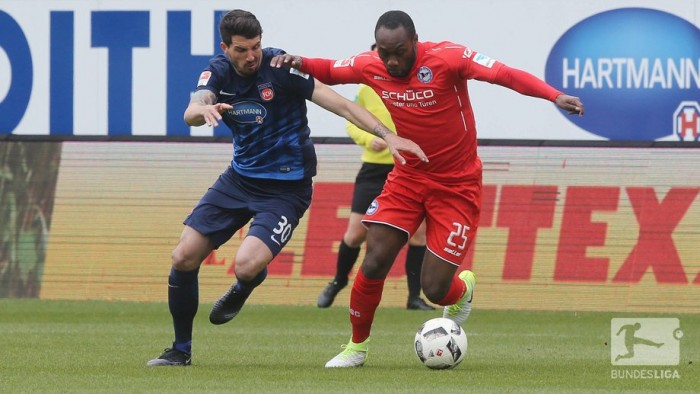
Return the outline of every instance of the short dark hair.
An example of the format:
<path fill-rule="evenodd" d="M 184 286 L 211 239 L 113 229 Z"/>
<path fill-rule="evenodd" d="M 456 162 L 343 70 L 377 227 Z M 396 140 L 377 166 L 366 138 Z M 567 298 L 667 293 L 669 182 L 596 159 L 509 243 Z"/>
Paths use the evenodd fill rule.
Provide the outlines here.
<path fill-rule="evenodd" d="M 416 32 L 414 24 L 410 16 L 406 13 L 402 11 L 396 10 L 392 10 L 384 13 L 378 20 L 374 31 L 376 36 L 377 31 L 382 27 L 392 30 L 402 26 L 411 37 L 415 36 Z"/>
<path fill-rule="evenodd" d="M 375 44 L 377 43 L 372 43 L 371 46 L 371 50 L 373 51 L 375 50 L 377 45 Z"/>
<path fill-rule="evenodd" d="M 231 45 L 232 36 L 239 35 L 249 39 L 262 35 L 262 28 L 255 15 L 247 11 L 238 9 L 234 9 L 223 16 L 219 24 L 219 31 L 223 42 L 227 45 Z"/>

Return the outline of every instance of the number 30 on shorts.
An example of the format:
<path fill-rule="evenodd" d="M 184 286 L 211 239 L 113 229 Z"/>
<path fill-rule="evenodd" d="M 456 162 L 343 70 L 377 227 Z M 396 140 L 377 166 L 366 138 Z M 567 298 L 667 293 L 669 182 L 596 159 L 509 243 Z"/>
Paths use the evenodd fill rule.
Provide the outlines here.
<path fill-rule="evenodd" d="M 281 220 L 278 223 L 278 227 L 272 230 L 274 233 L 280 236 L 280 243 L 285 244 L 289 238 L 292 232 L 292 226 L 288 222 L 287 216 L 281 216 Z M 273 238 L 274 241 L 274 235 Z"/>

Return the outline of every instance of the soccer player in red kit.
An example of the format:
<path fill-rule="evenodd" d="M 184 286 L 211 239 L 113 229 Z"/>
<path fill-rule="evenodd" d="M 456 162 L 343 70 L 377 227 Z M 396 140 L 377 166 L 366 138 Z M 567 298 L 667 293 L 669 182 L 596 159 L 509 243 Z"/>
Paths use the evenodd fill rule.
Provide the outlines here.
<path fill-rule="evenodd" d="M 344 60 L 314 59 L 291 55 L 282 55 L 271 60 L 274 67 L 288 66 L 299 68 L 327 84 L 362 83 L 374 89 L 383 100 L 395 123 L 398 135 L 416 142 L 428 157 L 429 162 L 423 162 L 414 157 L 406 157 L 406 165 L 396 165 L 389 175 L 383 191 L 366 212 L 362 222 L 368 226 L 366 255 L 354 281 L 350 301 L 351 339 L 343 351 L 327 363 L 325 367 L 353 367 L 363 365 L 367 355 L 370 332 L 376 309 L 380 302 L 385 279 L 398 252 L 425 218 L 426 224 L 427 250 L 421 275 L 421 283 L 425 295 L 431 302 L 445 306 L 442 316 L 463 324 L 469 315 L 476 280 L 472 272 L 466 269 L 456 275 L 477 230 L 481 204 L 482 164 L 477 154 L 477 134 L 466 82 L 471 79 L 503 85 L 522 94 L 548 100 L 572 114 L 583 115 L 584 107 L 579 98 L 563 94 L 533 75 L 507 66 L 465 46 L 449 42 L 419 42 L 413 22 L 404 11 L 388 11 L 379 18 L 374 32 L 378 53 L 366 52 Z"/>

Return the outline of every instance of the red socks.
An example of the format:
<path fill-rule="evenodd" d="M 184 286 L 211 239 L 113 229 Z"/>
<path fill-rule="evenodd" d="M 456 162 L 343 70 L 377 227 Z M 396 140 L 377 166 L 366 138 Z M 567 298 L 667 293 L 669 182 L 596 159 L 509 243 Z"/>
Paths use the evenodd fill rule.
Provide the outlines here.
<path fill-rule="evenodd" d="M 357 274 L 352 288 L 350 302 L 350 319 L 352 326 L 352 342 L 357 343 L 364 342 L 370 335 L 371 326 L 373 322 L 376 310 L 381 300 L 385 279 L 370 279 L 366 278 L 360 269 Z"/>
<path fill-rule="evenodd" d="M 352 342 L 357 343 L 362 343 L 369 337 L 376 310 L 381 300 L 385 279 L 367 279 L 360 268 L 355 278 L 351 293 L 350 304 L 350 319 L 352 326 Z M 464 295 L 467 290 L 466 283 L 456 275 L 453 278 L 449 291 L 443 299 L 438 302 L 439 305 L 447 306 L 455 304 Z"/>
<path fill-rule="evenodd" d="M 444 298 L 440 300 L 437 304 L 443 306 L 447 306 L 455 304 L 464 295 L 467 290 L 466 283 L 456 275 L 454 275 L 450 288 Z"/>

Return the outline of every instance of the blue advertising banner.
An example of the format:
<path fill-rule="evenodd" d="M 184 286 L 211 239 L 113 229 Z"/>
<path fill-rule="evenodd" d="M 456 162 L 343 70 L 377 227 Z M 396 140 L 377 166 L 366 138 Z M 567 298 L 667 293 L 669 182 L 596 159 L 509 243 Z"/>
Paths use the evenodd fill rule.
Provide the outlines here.
<path fill-rule="evenodd" d="M 552 85 L 571 94 L 586 98 L 586 109 L 596 116 L 566 118 L 592 133 L 611 140 L 655 140 L 675 135 L 679 140 L 699 141 L 700 133 L 700 29 L 682 18 L 658 10 L 639 8 L 623 8 L 596 14 L 579 22 L 562 35 L 552 49 L 546 68 L 546 80 Z"/>

